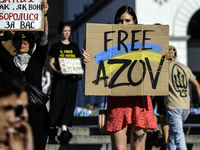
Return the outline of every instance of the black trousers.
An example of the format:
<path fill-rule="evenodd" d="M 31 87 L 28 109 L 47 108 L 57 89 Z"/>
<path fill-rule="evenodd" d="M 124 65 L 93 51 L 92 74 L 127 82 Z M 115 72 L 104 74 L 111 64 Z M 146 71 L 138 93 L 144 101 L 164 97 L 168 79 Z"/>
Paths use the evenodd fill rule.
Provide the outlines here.
<path fill-rule="evenodd" d="M 68 77 L 65 78 L 57 80 L 53 80 L 51 93 L 50 100 L 50 112 L 51 126 L 59 126 L 63 125 L 72 126 L 73 114 L 76 102 L 77 86 L 78 85 L 76 80 L 71 79 Z"/>

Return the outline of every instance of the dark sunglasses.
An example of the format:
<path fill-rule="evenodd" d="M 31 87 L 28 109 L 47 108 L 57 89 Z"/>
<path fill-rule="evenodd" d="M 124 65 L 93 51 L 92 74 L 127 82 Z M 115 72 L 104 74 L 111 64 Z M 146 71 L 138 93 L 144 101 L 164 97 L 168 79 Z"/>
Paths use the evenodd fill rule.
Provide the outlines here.
<path fill-rule="evenodd" d="M 22 113 L 25 107 L 26 108 L 28 109 L 28 106 L 24 107 L 21 105 L 20 105 L 15 109 L 15 113 L 18 118 Z"/>
<path fill-rule="evenodd" d="M 16 44 L 17 43 L 25 43 L 25 44 L 29 43 L 29 40 L 26 38 L 19 38 L 21 37 L 15 39 Z"/>

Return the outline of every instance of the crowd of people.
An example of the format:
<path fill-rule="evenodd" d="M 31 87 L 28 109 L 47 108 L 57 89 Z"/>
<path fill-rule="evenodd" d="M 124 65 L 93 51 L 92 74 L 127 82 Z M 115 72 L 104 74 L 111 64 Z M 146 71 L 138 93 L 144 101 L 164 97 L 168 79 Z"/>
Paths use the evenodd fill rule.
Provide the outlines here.
<path fill-rule="evenodd" d="M 81 58 L 82 62 L 87 65 L 90 61 L 89 55 L 84 49 L 80 50 L 77 44 L 69 40 L 71 33 L 71 27 L 69 23 L 63 20 L 59 21 L 58 29 L 59 41 L 48 48 L 48 25 L 47 12 L 49 8 L 47 0 L 43 1 L 44 21 L 44 31 L 40 32 L 38 40 L 30 31 L 21 31 L 13 32 L 6 37 L 4 30 L 0 32 L 1 39 L 0 48 L 0 68 L 1 66 L 0 78 L 0 149 L 5 150 L 44 150 L 47 142 L 48 128 L 61 127 L 61 133 L 58 138 L 60 144 L 67 144 L 73 136 L 68 127 L 71 127 L 73 122 L 73 116 L 84 116 L 97 115 L 98 110 L 97 106 L 87 105 L 84 109 L 79 106 L 75 107 L 78 82 L 81 78 L 81 74 L 75 75 L 69 75 L 62 73 L 59 63 L 59 58 Z M 189 82 L 193 85 L 196 90 L 200 102 L 200 86 L 195 76 L 188 67 L 175 61 L 178 52 L 174 46 L 169 46 L 169 94 L 166 96 L 159 96 L 151 97 L 150 95 L 142 96 L 107 96 L 107 105 L 106 131 L 110 133 L 113 150 L 126 149 L 127 145 L 127 132 L 130 132 L 130 141 L 132 150 L 138 149 L 145 150 L 146 139 L 148 130 L 158 133 L 157 117 L 155 117 L 153 109 L 157 102 L 158 112 L 160 115 L 161 127 L 164 138 L 164 149 L 171 150 L 179 149 L 183 150 L 187 149 L 184 136 L 183 127 L 183 123 L 187 118 L 190 112 Z M 133 9 L 128 6 L 123 6 L 117 10 L 114 20 L 114 24 L 122 24 L 131 25 L 138 24 L 138 19 Z M 34 86 L 49 96 L 50 100 L 42 109 L 36 109 L 34 105 L 30 105 L 29 93 L 30 91 L 30 85 Z M 186 86 L 185 90 L 177 90 L 181 85 Z M 48 70 L 46 65 L 51 66 L 52 76 Z M 49 57 L 49 64 L 44 64 L 48 55 Z M 178 79 L 181 73 L 182 80 Z"/>

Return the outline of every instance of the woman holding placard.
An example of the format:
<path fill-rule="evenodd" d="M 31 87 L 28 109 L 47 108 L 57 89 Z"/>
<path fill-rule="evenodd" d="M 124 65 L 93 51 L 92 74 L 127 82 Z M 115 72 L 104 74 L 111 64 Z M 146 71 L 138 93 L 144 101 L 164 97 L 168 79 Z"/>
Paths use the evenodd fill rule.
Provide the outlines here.
<path fill-rule="evenodd" d="M 153 130 L 157 128 L 158 127 L 154 117 L 153 109 L 150 96 L 132 96 L 122 97 L 110 96 L 108 97 L 107 108 L 107 131 L 109 131 L 111 136 L 112 145 L 112 149 L 114 150 L 121 149 L 126 149 L 127 137 L 128 126 L 130 126 L 130 134 L 131 150 L 136 149 L 145 150 L 145 143 L 148 129 Z M 126 6 L 122 6 L 117 12 L 115 16 L 115 24 L 137 24 L 138 22 L 137 17 L 134 11 L 131 7 Z"/>
<path fill-rule="evenodd" d="M 112 149 L 115 150 L 122 149 L 126 149 L 127 140 L 127 136 L 128 126 L 130 126 L 130 135 L 131 149 L 134 150 L 136 149 L 145 150 L 145 143 L 148 129 L 153 130 L 157 128 L 158 128 L 157 124 L 154 117 L 153 109 L 150 96 L 132 96 L 120 97 L 114 96 L 110 96 L 108 97 L 107 108 L 107 131 L 109 131 L 111 136 L 112 145 Z M 137 17 L 134 11 L 131 7 L 126 6 L 122 6 L 117 12 L 115 16 L 115 24 L 137 24 L 138 22 Z"/>
<path fill-rule="evenodd" d="M 145 145 L 147 134 L 147 130 L 154 130 L 158 127 L 154 117 L 153 108 L 150 96 L 108 96 L 107 103 L 107 112 L 106 131 L 110 132 L 111 139 L 112 145 L 112 150 L 125 150 L 127 146 L 127 135 L 128 127 L 130 127 L 130 136 L 131 150 L 145 150 Z M 137 24 L 138 22 L 137 17 L 134 11 L 131 7 L 127 6 L 122 6 L 117 12 L 115 16 L 115 24 Z M 88 62 L 88 55 L 83 49 L 83 62 L 86 63 Z"/>
<path fill-rule="evenodd" d="M 40 90 L 42 90 L 41 86 L 42 70 L 44 64 L 47 56 L 48 48 L 48 26 L 47 13 L 49 6 L 46 0 L 42 4 L 44 15 L 44 31 L 40 32 L 39 38 L 36 43 L 33 33 L 29 31 L 17 31 L 14 35 L 12 41 L 17 53 L 13 56 L 7 51 L 3 45 L 0 45 L 0 65 L 3 71 L 7 72 L 17 78 L 34 86 Z M 31 126 L 33 131 L 34 141 L 34 146 L 35 150 L 44 150 L 46 145 L 47 138 L 48 124 L 49 121 L 48 114 L 46 107 L 37 110 L 32 104 L 28 109 L 29 111 L 29 122 Z"/>
<path fill-rule="evenodd" d="M 78 81 L 79 80 L 81 76 L 77 74 L 77 75 L 65 73 L 64 72 L 69 70 L 64 68 L 61 72 L 62 67 L 66 65 L 68 59 L 64 59 L 67 58 L 80 58 L 81 56 L 80 51 L 76 43 L 69 41 L 69 38 L 71 33 L 71 29 L 70 25 L 66 22 L 62 20 L 59 23 L 58 29 L 58 33 L 60 37 L 60 41 L 57 43 L 53 44 L 51 48 L 49 53 L 50 57 L 50 66 L 54 72 L 50 100 L 50 108 L 51 126 L 55 127 L 57 126 L 61 126 L 61 130 L 62 130 L 61 134 L 58 138 L 61 144 L 67 144 L 70 140 L 72 137 L 72 135 L 67 127 L 72 125 L 73 114 L 75 106 Z"/>

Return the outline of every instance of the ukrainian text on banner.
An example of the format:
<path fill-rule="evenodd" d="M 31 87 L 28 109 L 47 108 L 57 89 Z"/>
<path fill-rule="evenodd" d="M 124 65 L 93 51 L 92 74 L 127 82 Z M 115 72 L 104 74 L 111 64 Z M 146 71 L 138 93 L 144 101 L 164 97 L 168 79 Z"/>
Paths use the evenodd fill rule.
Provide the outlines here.
<path fill-rule="evenodd" d="M 124 96 L 149 95 L 168 95 L 168 60 L 165 58 L 168 51 L 169 43 L 169 25 L 128 25 L 94 24 L 87 24 L 86 30 L 86 50 L 89 54 L 92 61 L 86 64 L 85 93 L 87 95 L 101 95 Z"/>
<path fill-rule="evenodd" d="M 14 31 L 23 30 L 35 30 L 40 31 L 44 30 L 43 28 L 44 24 L 43 17 L 44 17 L 42 9 L 42 0 L 0 0 L 0 21 L 1 27 L 0 25 L 0 30 L 16 30 Z"/>

